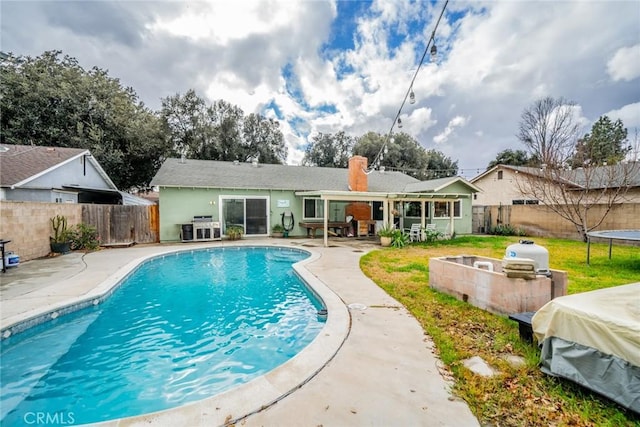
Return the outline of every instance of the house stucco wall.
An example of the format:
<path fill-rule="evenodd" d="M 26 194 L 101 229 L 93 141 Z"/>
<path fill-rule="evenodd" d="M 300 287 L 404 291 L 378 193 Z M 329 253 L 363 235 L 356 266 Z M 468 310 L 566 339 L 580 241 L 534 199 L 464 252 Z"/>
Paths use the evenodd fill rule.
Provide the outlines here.
<path fill-rule="evenodd" d="M 59 188 L 62 186 L 73 186 L 106 189 L 112 189 L 92 163 L 83 156 L 73 160 L 50 171 L 45 174 L 30 181 L 25 186 L 37 188 L 40 187 L 52 187 Z"/>
<path fill-rule="evenodd" d="M 52 190 L 51 189 L 17 188 L 16 189 L 7 191 L 6 196 L 6 200 L 17 201 L 45 202 L 48 203 L 57 203 L 55 199 L 59 199 L 59 203 L 77 203 L 78 201 L 77 193 L 73 192 Z"/>
<path fill-rule="evenodd" d="M 193 187 L 173 187 L 159 186 L 160 242 L 175 242 L 180 241 L 180 231 L 181 225 L 190 223 L 194 216 L 205 215 L 211 215 L 214 222 L 222 219 L 221 204 L 222 197 L 236 196 L 241 197 L 267 197 L 269 209 L 268 218 L 268 231 L 265 235 L 271 234 L 271 226 L 281 222 L 281 214 L 286 211 L 291 211 L 294 216 L 294 229 L 289 232 L 289 236 L 307 236 L 307 229 L 299 226 L 298 222 L 310 220 L 303 217 L 303 198 L 296 196 L 294 191 L 288 190 L 268 190 L 262 189 L 242 190 Z M 454 218 L 454 230 L 456 234 L 471 234 L 472 230 L 471 218 L 472 212 L 471 198 L 460 198 L 460 216 Z M 329 220 L 341 222 L 345 220 L 345 206 L 349 203 L 344 201 L 331 201 L 327 213 Z M 446 232 L 450 230 L 450 217 L 433 218 L 433 202 L 429 201 L 429 222 L 435 222 L 439 231 Z M 469 187 L 460 183 L 456 183 L 438 191 L 442 193 L 469 193 Z M 402 227 L 410 227 L 411 221 L 407 221 Z M 418 223 L 420 218 L 414 219 Z M 322 219 L 313 219 L 314 222 Z"/>
<path fill-rule="evenodd" d="M 487 206 L 500 205 L 512 205 L 513 200 L 525 199 L 519 191 L 516 183 L 517 175 L 513 170 L 500 168 L 495 171 L 488 174 L 473 182 L 478 187 L 483 191 L 474 194 L 473 205 Z M 500 180 L 499 172 L 503 172 Z"/>
<path fill-rule="evenodd" d="M 294 214 L 295 228 L 290 232 L 291 236 L 306 234 L 306 230 L 299 227 L 297 222 L 302 221 L 302 199 L 295 196 L 293 191 L 279 190 L 240 190 L 228 189 L 194 188 L 160 187 L 159 209 L 160 213 L 160 242 L 174 242 L 180 240 L 180 225 L 191 222 L 194 216 L 203 215 L 211 215 L 214 221 L 220 221 L 222 216 L 221 207 L 221 199 L 228 196 L 247 197 L 267 197 L 269 210 L 268 214 L 269 234 L 273 225 L 281 222 L 281 214 L 286 211 L 290 211 Z"/>

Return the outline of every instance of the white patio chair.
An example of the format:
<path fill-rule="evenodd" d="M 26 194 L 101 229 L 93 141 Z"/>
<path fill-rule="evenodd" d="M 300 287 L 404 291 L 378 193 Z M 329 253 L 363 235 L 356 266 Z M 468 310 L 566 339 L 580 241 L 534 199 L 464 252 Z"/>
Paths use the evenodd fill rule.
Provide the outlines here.
<path fill-rule="evenodd" d="M 422 230 L 420 224 L 412 224 L 411 228 L 409 230 L 405 230 L 409 235 L 409 237 L 411 242 L 418 241 L 422 241 L 423 239 Z"/>

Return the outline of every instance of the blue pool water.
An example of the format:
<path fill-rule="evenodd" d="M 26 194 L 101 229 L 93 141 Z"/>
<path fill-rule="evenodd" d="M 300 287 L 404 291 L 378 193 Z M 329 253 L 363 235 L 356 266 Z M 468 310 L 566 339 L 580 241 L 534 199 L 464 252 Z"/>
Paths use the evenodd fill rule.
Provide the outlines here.
<path fill-rule="evenodd" d="M 80 424 L 136 415 L 174 407 L 214 395 L 264 374 L 297 354 L 315 338 L 325 323 L 317 314 L 320 305 L 292 270 L 292 264 L 307 257 L 304 251 L 273 248 L 217 248 L 168 255 L 148 261 L 135 270 L 104 303 L 61 317 L 2 341 L 1 358 L 1 422 L 6 426 L 35 424 L 38 416 L 49 425 Z"/>

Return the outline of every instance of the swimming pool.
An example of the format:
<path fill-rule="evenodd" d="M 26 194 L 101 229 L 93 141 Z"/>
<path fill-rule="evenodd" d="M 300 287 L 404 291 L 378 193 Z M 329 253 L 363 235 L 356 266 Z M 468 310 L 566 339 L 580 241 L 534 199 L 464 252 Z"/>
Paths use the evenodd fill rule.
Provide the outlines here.
<path fill-rule="evenodd" d="M 117 291 L 103 304 L 66 316 L 3 341 L 2 397 L 3 423 L 24 422 L 24 414 L 45 413 L 62 418 L 72 416 L 74 423 L 85 423 L 164 409 L 207 397 L 259 376 L 288 360 L 313 340 L 325 323 L 316 315 L 320 304 L 292 271 L 291 264 L 308 256 L 308 252 L 292 249 L 256 248 L 216 248 L 185 254 L 172 254 L 150 260 L 132 273 Z M 30 359 L 34 366 L 20 369 L 23 359 Z M 106 413 L 95 419 L 96 406 Z M 105 370 L 113 375 L 104 377 Z"/>

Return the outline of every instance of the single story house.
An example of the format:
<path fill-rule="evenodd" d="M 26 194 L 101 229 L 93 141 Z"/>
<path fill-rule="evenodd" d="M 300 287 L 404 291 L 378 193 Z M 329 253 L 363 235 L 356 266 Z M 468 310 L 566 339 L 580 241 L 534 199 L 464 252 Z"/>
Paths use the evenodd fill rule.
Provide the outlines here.
<path fill-rule="evenodd" d="M 366 157 L 355 156 L 350 159 L 348 169 L 267 164 L 169 158 L 163 164 L 151 182 L 159 191 L 160 242 L 171 242 L 189 240 L 184 234 L 199 233 L 189 228 L 189 224 L 196 226 L 202 221 L 216 225 L 205 237 L 216 238 L 233 225 L 242 226 L 245 236 L 269 236 L 275 224 L 282 224 L 290 236 L 304 236 L 318 228 L 324 230 L 325 246 L 329 234 L 350 236 L 373 235 L 385 224 L 392 224 L 400 228 L 408 228 L 414 223 L 435 223 L 439 231 L 462 234 L 471 233 L 471 195 L 479 189 L 463 178 L 455 177 L 426 181 L 421 181 L 403 173 L 368 169 Z"/>
<path fill-rule="evenodd" d="M 149 204 L 153 203 L 120 191 L 100 165 L 87 149 L 75 148 L 1 144 L 0 149 L 0 200 L 63 203 L 121 204 L 128 205 Z"/>

